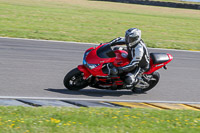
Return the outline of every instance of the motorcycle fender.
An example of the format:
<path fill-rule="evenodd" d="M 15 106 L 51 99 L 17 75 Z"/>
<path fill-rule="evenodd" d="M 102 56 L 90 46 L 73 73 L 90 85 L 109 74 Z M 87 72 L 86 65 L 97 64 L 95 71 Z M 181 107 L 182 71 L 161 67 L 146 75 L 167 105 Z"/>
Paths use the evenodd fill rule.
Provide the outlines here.
<path fill-rule="evenodd" d="M 83 71 L 84 75 L 83 79 L 85 79 L 85 80 L 89 78 L 91 74 L 84 65 L 80 65 L 77 67 L 82 73 Z"/>

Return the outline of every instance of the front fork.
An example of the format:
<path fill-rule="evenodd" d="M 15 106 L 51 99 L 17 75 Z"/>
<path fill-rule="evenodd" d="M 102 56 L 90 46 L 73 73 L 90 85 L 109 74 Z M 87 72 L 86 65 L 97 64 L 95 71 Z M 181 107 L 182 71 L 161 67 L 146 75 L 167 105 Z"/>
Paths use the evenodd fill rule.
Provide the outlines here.
<path fill-rule="evenodd" d="M 90 78 L 91 74 L 84 65 L 80 65 L 76 68 L 80 69 L 78 70 L 84 73 L 83 79 L 86 80 L 89 78 Z"/>

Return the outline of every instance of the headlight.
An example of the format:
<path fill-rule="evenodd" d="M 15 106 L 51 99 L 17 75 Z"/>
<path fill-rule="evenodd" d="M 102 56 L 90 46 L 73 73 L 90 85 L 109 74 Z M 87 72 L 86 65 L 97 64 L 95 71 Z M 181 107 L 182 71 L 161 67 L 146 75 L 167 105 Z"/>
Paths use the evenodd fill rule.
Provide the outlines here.
<path fill-rule="evenodd" d="M 96 68 L 96 67 L 100 65 L 101 64 L 88 64 L 84 58 L 83 63 L 83 65 L 90 69 Z"/>
<path fill-rule="evenodd" d="M 88 68 L 91 69 L 95 68 L 101 64 L 89 64 L 87 63 Z"/>

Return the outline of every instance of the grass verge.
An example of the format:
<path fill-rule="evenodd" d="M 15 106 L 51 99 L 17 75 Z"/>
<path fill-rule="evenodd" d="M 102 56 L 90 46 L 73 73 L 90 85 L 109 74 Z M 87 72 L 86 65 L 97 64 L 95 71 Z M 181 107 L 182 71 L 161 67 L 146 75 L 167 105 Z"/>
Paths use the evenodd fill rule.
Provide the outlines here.
<path fill-rule="evenodd" d="M 129 28 L 136 27 L 142 30 L 142 36 L 148 47 L 165 48 L 200 50 L 200 28 L 199 24 L 200 20 L 200 10 L 181 9 L 161 7 L 139 5 L 118 3 L 88 0 L 36 0 L 32 1 L 28 0 L 0 0 L 0 36 L 4 36 L 26 38 L 69 41 L 84 42 L 96 43 L 107 42 L 118 36 L 124 36 L 124 32 Z"/>
<path fill-rule="evenodd" d="M 135 109 L 121 108 L 117 109 L 111 108 L 77 108 L 55 107 L 36 107 L 38 108 L 30 107 L 19 107 L 0 107 L 0 132 L 5 133 L 23 133 L 27 132 L 36 133 L 58 133 L 67 132 L 74 133 L 72 132 L 79 133 L 116 133 L 141 132 L 156 133 L 167 132 L 165 133 L 182 132 L 186 132 L 195 133 L 199 132 L 200 128 L 200 115 L 199 111 L 183 110 L 161 110 L 139 109 Z"/>

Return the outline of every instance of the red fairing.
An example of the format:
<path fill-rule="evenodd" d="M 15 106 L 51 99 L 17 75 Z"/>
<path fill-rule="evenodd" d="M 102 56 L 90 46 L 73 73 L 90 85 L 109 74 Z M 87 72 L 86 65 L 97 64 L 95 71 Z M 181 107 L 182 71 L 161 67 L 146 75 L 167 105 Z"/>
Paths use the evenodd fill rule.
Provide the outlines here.
<path fill-rule="evenodd" d="M 128 53 L 126 51 L 122 50 L 115 50 L 114 52 L 116 56 L 117 57 L 109 58 L 100 58 L 97 54 L 97 50 L 101 47 L 102 47 L 108 43 L 106 43 L 101 45 L 100 45 L 96 48 L 94 49 L 87 55 L 86 60 L 88 64 L 99 64 L 99 66 L 98 66 L 93 69 L 89 69 L 87 68 L 88 71 L 94 76 L 108 76 L 108 74 L 103 73 L 102 69 L 105 64 L 108 63 L 113 63 L 113 65 L 117 67 L 121 67 L 126 65 L 129 64 L 130 61 L 129 60 L 127 57 L 128 57 Z"/>
<path fill-rule="evenodd" d="M 129 64 L 130 62 L 128 58 L 126 57 L 128 57 L 128 53 L 126 51 L 122 50 L 117 50 L 115 51 L 116 57 L 116 58 L 114 62 L 113 63 L 114 66 L 117 67 L 122 67 Z"/>
<path fill-rule="evenodd" d="M 88 49 L 84 52 L 87 52 L 94 49 L 94 47 L 92 47 Z"/>
<path fill-rule="evenodd" d="M 173 61 L 173 56 L 171 54 L 167 54 L 170 60 L 169 59 L 169 63 L 172 59 Z"/>
<path fill-rule="evenodd" d="M 91 74 L 84 65 L 80 65 L 77 67 L 82 73 L 83 71 L 84 75 L 83 79 L 87 79 Z"/>
<path fill-rule="evenodd" d="M 171 54 L 167 54 L 169 58 L 169 60 L 165 62 L 158 64 L 153 64 L 153 62 L 151 58 L 150 61 L 150 67 L 149 71 L 148 71 L 143 74 L 150 74 L 163 67 L 167 64 L 172 61 L 173 57 Z"/>
<path fill-rule="evenodd" d="M 90 64 L 100 64 L 105 63 L 114 62 L 115 58 L 116 57 L 112 58 L 102 58 L 98 57 L 97 52 L 98 49 L 104 45 L 106 45 L 106 43 L 101 45 L 100 45 L 89 53 L 86 58 L 87 62 Z"/>
<path fill-rule="evenodd" d="M 108 76 L 108 74 L 103 73 L 102 68 L 103 64 L 100 64 L 99 66 L 93 69 L 88 69 L 89 72 L 94 76 Z"/>
<path fill-rule="evenodd" d="M 83 65 L 79 65 L 77 68 L 82 72 L 84 73 L 84 77 L 82 78 L 86 79 L 92 74 L 94 76 L 108 76 L 108 74 L 104 74 L 102 70 L 102 65 L 104 64 L 101 64 L 101 65 L 91 70 L 87 68 Z"/>

